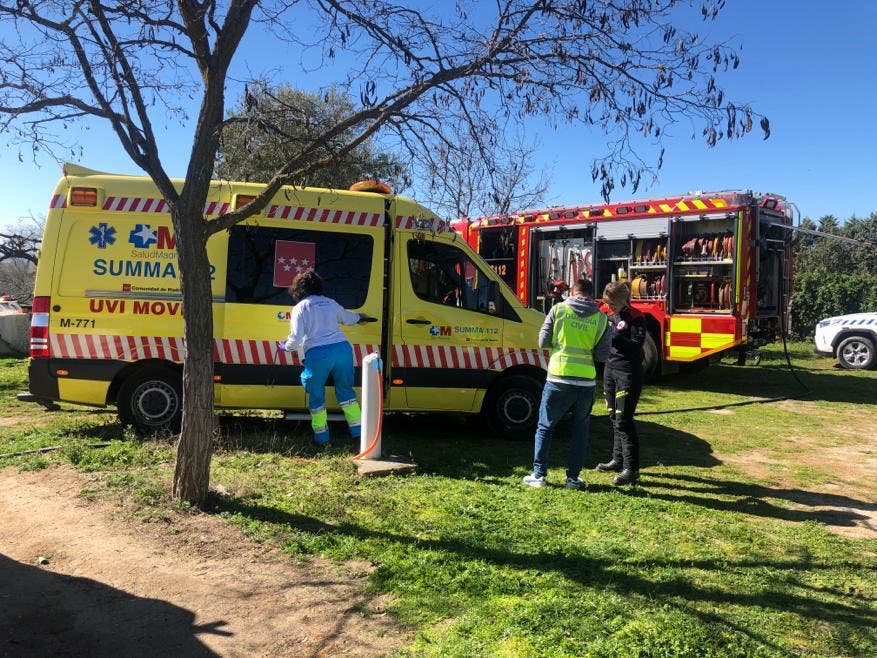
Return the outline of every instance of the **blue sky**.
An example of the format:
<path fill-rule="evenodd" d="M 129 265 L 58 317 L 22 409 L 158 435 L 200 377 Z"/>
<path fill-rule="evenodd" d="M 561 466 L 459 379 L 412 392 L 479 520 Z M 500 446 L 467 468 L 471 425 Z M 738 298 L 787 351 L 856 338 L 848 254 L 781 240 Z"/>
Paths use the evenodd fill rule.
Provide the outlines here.
<path fill-rule="evenodd" d="M 797 205 L 802 215 L 814 218 L 831 213 L 842 219 L 877 212 L 877 124 L 877 53 L 873 36 L 877 23 L 877 3 L 869 0 L 820 1 L 730 0 L 715 23 L 692 22 L 682 26 L 698 30 L 708 40 L 726 40 L 743 46 L 741 67 L 720 80 L 731 100 L 748 102 L 771 119 L 772 137 L 763 142 L 757 127 L 749 137 L 707 149 L 699 135 L 692 141 L 690 125 L 678 124 L 665 141 L 664 165 L 655 183 L 643 187 L 634 195 L 617 189 L 612 200 L 669 196 L 694 190 L 749 189 L 783 194 Z M 591 155 L 602 152 L 604 137 L 568 126 L 555 132 L 545 129 L 538 133 L 542 145 L 535 161 L 548 167 L 552 182 L 546 203 L 568 205 L 600 201 L 599 186 L 590 181 Z M 33 165 L 28 153 L 20 163 L 17 151 L 6 149 L 0 153 L 0 192 L 5 200 L 0 226 L 14 223 L 20 216 L 45 214 L 51 192 L 60 175 L 60 164 L 45 156 Z M 105 128 L 94 127 L 82 132 L 80 164 L 104 171 L 140 174 Z M 161 142 L 162 156 L 171 176 L 183 176 L 187 159 L 188 128 L 169 125 Z M 260 72 L 273 67 L 275 81 L 283 80 L 277 74 L 278 51 L 254 36 L 242 46 L 238 70 Z M 316 88 L 328 81 L 312 73 L 290 83 Z M 646 161 L 654 155 L 645 151 Z"/>

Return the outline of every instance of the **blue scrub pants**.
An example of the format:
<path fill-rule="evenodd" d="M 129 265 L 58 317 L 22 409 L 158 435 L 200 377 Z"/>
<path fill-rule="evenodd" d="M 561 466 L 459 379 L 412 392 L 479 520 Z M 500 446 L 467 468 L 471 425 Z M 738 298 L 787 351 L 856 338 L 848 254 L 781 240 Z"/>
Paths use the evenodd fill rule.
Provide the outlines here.
<path fill-rule="evenodd" d="M 346 417 L 352 438 L 359 438 L 361 413 L 353 388 L 354 378 L 353 350 L 349 342 L 344 341 L 309 349 L 305 354 L 304 368 L 301 374 L 301 381 L 308 398 L 307 402 L 311 417 L 315 443 L 323 445 L 329 441 L 329 435 L 325 402 L 325 385 L 331 374 L 337 399 Z"/>

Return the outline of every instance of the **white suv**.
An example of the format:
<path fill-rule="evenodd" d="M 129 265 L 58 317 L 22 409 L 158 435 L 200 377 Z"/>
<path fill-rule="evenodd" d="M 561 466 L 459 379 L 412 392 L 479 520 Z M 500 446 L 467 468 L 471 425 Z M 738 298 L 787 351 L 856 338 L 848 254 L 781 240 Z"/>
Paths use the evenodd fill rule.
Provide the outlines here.
<path fill-rule="evenodd" d="M 844 315 L 825 319 L 817 324 L 815 335 L 815 351 L 835 358 L 842 367 L 850 369 L 865 369 L 873 367 L 877 361 L 875 350 L 877 343 L 877 312 Z"/>

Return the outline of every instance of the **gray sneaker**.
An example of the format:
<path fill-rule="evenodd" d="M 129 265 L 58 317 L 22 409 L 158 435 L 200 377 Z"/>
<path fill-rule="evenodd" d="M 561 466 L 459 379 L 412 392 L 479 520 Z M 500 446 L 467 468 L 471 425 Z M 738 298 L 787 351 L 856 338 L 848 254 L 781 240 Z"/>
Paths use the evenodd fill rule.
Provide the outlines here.
<path fill-rule="evenodd" d="M 565 487 L 568 489 L 578 490 L 582 490 L 586 488 L 586 482 L 577 477 L 578 478 L 572 478 L 566 477 Z"/>
<path fill-rule="evenodd" d="M 523 483 L 531 487 L 540 488 L 546 486 L 546 478 L 543 476 L 537 476 L 534 474 L 529 474 L 522 479 Z"/>

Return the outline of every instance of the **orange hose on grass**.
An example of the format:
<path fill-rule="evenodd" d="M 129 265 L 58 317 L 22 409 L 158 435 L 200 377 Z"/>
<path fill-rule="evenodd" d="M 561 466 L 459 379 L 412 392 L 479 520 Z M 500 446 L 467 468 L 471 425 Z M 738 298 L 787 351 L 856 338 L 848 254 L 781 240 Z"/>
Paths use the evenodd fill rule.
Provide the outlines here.
<path fill-rule="evenodd" d="M 376 371 L 380 394 L 380 398 L 378 423 L 375 434 L 370 443 L 365 450 L 361 452 L 352 459 L 358 460 L 369 453 L 375 446 L 381 434 L 382 430 L 383 406 L 383 393 L 381 385 L 382 384 L 381 375 L 381 370 Z"/>

